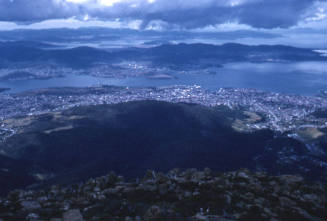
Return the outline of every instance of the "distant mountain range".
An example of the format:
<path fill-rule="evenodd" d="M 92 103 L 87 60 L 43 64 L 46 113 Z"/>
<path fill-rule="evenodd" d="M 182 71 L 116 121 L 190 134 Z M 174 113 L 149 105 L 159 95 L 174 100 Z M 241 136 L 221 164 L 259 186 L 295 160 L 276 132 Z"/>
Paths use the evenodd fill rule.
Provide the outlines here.
<path fill-rule="evenodd" d="M 163 62 L 175 64 L 178 63 L 184 64 L 194 62 L 199 62 L 206 60 L 223 64 L 231 62 L 286 62 L 301 61 L 326 60 L 326 58 L 321 57 L 320 54 L 309 49 L 304 49 L 280 45 L 269 46 L 269 45 L 252 46 L 230 43 L 222 45 L 194 44 L 163 45 L 149 49 L 148 53 L 152 55 L 155 61 L 159 64 Z"/>
<path fill-rule="evenodd" d="M 42 41 L 58 43 L 74 43 L 78 42 L 83 43 L 87 43 L 112 42 L 116 41 L 121 42 L 131 42 L 137 40 L 141 40 L 151 42 L 157 44 L 157 42 L 152 42 L 157 40 L 172 41 L 184 41 L 188 39 L 206 39 L 233 40 L 247 38 L 274 39 L 273 38 L 281 37 L 281 35 L 258 31 L 248 30 L 227 31 L 219 32 L 200 32 L 178 31 L 170 31 L 166 30 L 165 32 L 152 30 L 115 29 L 94 27 L 89 27 L 87 28 L 70 29 L 68 28 L 46 29 L 38 30 L 29 30 L 25 29 L 9 31 L 0 31 L 0 39 L 7 41 L 20 41 L 24 40 L 35 41 Z"/>
<path fill-rule="evenodd" d="M 41 63 L 54 62 L 58 64 L 76 68 L 81 68 L 91 66 L 100 63 L 106 63 L 110 64 L 117 63 L 124 61 L 145 61 L 150 62 L 156 66 L 166 66 L 168 65 L 176 67 L 186 65 L 220 65 L 231 62 L 285 62 L 308 61 L 326 61 L 327 57 L 322 56 L 313 50 L 280 45 L 275 45 L 271 46 L 267 45 L 251 46 L 231 43 L 222 45 L 198 44 L 169 44 L 148 48 L 129 48 L 117 50 L 107 50 L 88 47 L 82 47 L 63 49 L 50 44 L 24 41 L 25 42 L 4 42 L 0 43 L 0 65 L 10 67 L 10 64 L 21 63 L 26 63 L 30 64 L 36 62 Z"/>
<path fill-rule="evenodd" d="M 16 119 L 17 123 L 24 125 L 19 130 L 17 134 L 7 139 L 4 143 L 0 144 L 0 190 L 4 193 L 11 189 L 35 183 L 40 184 L 68 184 L 105 174 L 112 170 L 129 178 L 134 178 L 143 175 L 146 170 L 151 169 L 159 171 L 167 171 L 174 168 L 197 168 L 201 169 L 208 167 L 216 171 L 229 171 L 244 168 L 267 171 L 272 174 L 300 174 L 311 179 L 323 180 L 327 177 L 325 171 L 319 166 L 319 162 L 327 162 L 326 154 L 314 155 L 306 147 L 304 143 L 269 130 L 261 130 L 251 133 L 235 131 L 232 126 L 235 121 L 241 121 L 247 119 L 242 111 L 233 111 L 225 107 L 207 107 L 190 104 L 178 104 L 150 101 L 141 101 L 112 105 L 78 107 L 58 113 L 54 113 L 31 117 L 24 117 Z M 326 148 L 326 138 L 322 137 L 319 142 L 322 147 Z"/>

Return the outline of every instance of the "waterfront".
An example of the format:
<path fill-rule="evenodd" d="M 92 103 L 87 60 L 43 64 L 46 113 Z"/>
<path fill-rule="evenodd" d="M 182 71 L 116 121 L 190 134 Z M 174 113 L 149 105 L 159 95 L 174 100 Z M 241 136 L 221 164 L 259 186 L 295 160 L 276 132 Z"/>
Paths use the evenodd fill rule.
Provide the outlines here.
<path fill-rule="evenodd" d="M 107 85 L 137 87 L 155 87 L 179 85 L 200 85 L 203 89 L 215 90 L 228 87 L 237 88 L 251 88 L 271 92 L 312 96 L 319 94 L 319 92 L 327 90 L 327 62 L 300 62 L 298 63 L 234 63 L 228 64 L 221 68 L 214 67 L 210 69 L 186 71 L 182 72 L 178 71 L 160 70 L 154 73 L 152 68 L 151 70 L 144 66 L 139 66 L 138 68 L 126 69 L 127 74 L 122 77 L 112 74 L 115 77 L 105 78 L 95 72 L 82 75 L 78 74 L 66 74 L 62 77 L 45 79 L 46 80 L 35 79 L 8 81 L 0 81 L 0 88 L 11 88 L 10 93 L 22 92 L 28 90 L 52 87 L 85 87 L 97 85 Z"/>

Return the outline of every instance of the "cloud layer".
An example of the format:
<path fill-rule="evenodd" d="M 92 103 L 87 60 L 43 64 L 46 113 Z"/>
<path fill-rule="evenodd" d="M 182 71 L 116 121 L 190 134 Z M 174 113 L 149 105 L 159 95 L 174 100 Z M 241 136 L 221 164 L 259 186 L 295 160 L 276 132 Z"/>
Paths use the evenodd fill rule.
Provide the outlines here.
<path fill-rule="evenodd" d="M 208 26 L 232 22 L 249 25 L 256 28 L 285 28 L 293 26 L 307 19 L 314 18 L 318 11 L 323 18 L 324 12 L 320 6 L 325 0 L 222 0 L 0 0 L 0 21 L 33 22 L 51 19 L 55 19 L 75 17 L 81 19 L 90 17 L 95 19 L 104 20 L 112 19 L 129 20 L 141 20 L 143 28 L 157 25 L 171 27 L 179 27 L 188 29 L 201 28 Z"/>

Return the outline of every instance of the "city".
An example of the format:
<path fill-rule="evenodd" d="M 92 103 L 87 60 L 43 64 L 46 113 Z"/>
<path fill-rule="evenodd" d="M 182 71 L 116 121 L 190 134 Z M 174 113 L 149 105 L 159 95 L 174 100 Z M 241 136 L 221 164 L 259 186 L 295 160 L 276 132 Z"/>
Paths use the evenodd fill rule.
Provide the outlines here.
<path fill-rule="evenodd" d="M 259 119 L 246 122 L 244 129 L 250 131 L 260 129 L 269 129 L 282 132 L 292 131 L 302 127 L 315 128 L 323 128 L 327 127 L 326 119 L 316 118 L 313 114 L 315 111 L 327 109 L 327 97 L 314 97 L 265 92 L 253 89 L 222 88 L 216 91 L 203 90 L 200 86 L 177 86 L 154 88 L 138 88 L 107 86 L 99 86 L 83 88 L 56 88 L 44 89 L 15 94 L 0 94 L 0 126 L 0 135 L 3 137 L 11 136 L 19 128 L 14 128 L 7 124 L 8 119 L 23 116 L 30 116 L 67 109 L 77 106 L 108 104 L 113 104 L 132 101 L 147 100 L 153 100 L 179 103 L 179 102 L 199 104 L 212 107 L 222 105 L 227 106 L 232 109 L 238 109 L 255 113 L 259 115 Z"/>

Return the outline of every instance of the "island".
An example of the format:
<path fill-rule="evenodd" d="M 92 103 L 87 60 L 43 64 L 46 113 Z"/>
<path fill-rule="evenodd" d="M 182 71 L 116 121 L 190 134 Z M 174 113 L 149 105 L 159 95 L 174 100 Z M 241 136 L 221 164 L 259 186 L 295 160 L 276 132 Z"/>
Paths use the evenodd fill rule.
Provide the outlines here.
<path fill-rule="evenodd" d="M 10 88 L 0 88 L 0 93 L 10 90 Z"/>

